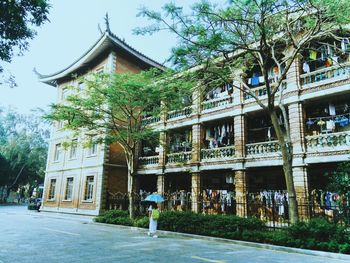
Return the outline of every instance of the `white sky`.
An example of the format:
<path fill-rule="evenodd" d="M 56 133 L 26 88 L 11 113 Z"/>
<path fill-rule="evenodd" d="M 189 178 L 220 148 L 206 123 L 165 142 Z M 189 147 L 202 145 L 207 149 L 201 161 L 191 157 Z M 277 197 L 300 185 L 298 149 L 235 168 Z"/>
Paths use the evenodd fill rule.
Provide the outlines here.
<path fill-rule="evenodd" d="M 113 33 L 122 38 L 130 45 L 146 55 L 161 63 L 170 56 L 170 50 L 176 43 L 174 37 L 165 32 L 156 34 L 152 36 L 139 36 L 133 35 L 132 30 L 137 27 L 149 24 L 144 18 L 136 17 L 139 8 L 144 5 L 154 10 L 159 10 L 168 0 L 97 0 L 51 0 L 51 7 L 49 16 L 50 22 L 37 29 L 37 36 L 30 43 L 29 50 L 21 57 L 15 57 L 11 64 L 7 67 L 15 77 L 18 86 L 12 89 L 0 87 L 0 106 L 11 106 L 21 112 L 26 113 L 31 109 L 39 107 L 48 110 L 48 105 L 56 101 L 56 91 L 54 87 L 40 83 L 33 71 L 34 66 L 42 74 L 50 74 L 62 69 L 69 65 L 82 55 L 99 38 L 98 23 L 104 30 L 104 16 L 107 11 L 110 18 L 110 27 Z M 195 2 L 194 0 L 176 0 L 177 5 L 186 6 Z"/>

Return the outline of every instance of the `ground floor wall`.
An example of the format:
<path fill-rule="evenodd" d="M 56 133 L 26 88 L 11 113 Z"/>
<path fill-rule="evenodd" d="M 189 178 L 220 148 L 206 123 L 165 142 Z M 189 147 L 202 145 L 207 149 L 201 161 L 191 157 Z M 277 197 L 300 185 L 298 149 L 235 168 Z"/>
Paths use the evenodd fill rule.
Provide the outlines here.
<path fill-rule="evenodd" d="M 221 169 L 197 172 L 184 172 L 146 175 L 139 175 L 140 180 L 143 181 L 141 185 L 148 185 L 144 182 L 148 181 L 152 187 L 148 189 L 151 192 L 157 192 L 164 195 L 166 199 L 165 205 L 167 209 L 176 210 L 190 209 L 196 212 L 200 212 L 208 214 L 234 214 L 242 216 L 247 216 L 251 215 L 262 217 L 273 215 L 275 212 L 277 217 L 288 217 L 288 194 L 282 166 L 271 166 L 269 167 L 260 167 L 248 168 L 240 170 Z M 293 175 L 295 190 L 296 190 L 300 216 L 305 217 L 310 215 L 309 206 L 311 203 L 311 196 L 315 188 L 326 191 L 329 178 L 327 175 L 334 171 L 339 163 L 324 163 L 320 164 L 297 166 L 293 167 Z M 261 207 L 255 207 L 251 204 L 262 204 L 266 207 L 262 211 Z"/>
<path fill-rule="evenodd" d="M 57 171 L 51 171 L 46 173 L 44 187 L 42 210 L 47 211 L 71 213 L 91 215 L 98 215 L 101 208 L 103 177 L 103 166 L 88 167 L 79 169 L 73 169 Z"/>

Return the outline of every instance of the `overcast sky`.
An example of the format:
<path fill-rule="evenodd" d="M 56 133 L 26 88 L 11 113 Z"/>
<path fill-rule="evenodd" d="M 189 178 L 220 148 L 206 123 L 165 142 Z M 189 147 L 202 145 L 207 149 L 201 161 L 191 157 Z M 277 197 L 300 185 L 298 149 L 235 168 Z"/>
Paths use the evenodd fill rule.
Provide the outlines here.
<path fill-rule="evenodd" d="M 98 23 L 104 30 L 104 16 L 107 11 L 110 18 L 110 28 L 117 36 L 125 40 L 128 44 L 157 61 L 163 63 L 170 55 L 170 48 L 176 44 L 175 38 L 167 33 L 158 33 L 152 36 L 139 36 L 133 35 L 132 30 L 136 27 L 149 24 L 144 18 L 136 17 L 140 7 L 144 5 L 154 10 L 158 10 L 169 1 L 161 0 L 78 0 L 50 0 L 52 7 L 49 14 L 50 22 L 37 29 L 37 36 L 30 43 L 29 50 L 21 57 L 15 57 L 10 65 L 6 66 L 15 77 L 18 86 L 12 89 L 0 87 L 0 106 L 7 106 L 11 105 L 19 111 L 25 113 L 36 107 L 48 109 L 48 105 L 56 101 L 56 91 L 54 87 L 39 82 L 37 77 L 33 72 L 34 67 L 42 74 L 50 74 L 62 69 L 69 65 L 83 54 L 100 36 L 98 29 Z M 175 0 L 177 4 L 184 6 L 192 5 L 195 0 Z"/>

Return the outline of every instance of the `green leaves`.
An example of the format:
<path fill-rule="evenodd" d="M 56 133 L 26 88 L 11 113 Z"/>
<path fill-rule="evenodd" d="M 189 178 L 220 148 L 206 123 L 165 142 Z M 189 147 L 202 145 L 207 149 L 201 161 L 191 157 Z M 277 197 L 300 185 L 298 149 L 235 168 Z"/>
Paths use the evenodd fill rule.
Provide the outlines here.
<path fill-rule="evenodd" d="M 183 97 L 192 93 L 192 83 L 184 78 L 179 76 L 174 76 L 174 72 L 170 71 L 163 72 L 154 69 L 146 71 L 143 71 L 139 73 L 107 74 L 100 73 L 87 76 L 79 80 L 85 82 L 85 88 L 82 92 L 73 87 L 70 87 L 73 93 L 68 96 L 64 102 L 52 106 L 52 112 L 45 117 L 53 122 L 63 121 L 66 122 L 65 129 L 73 131 L 77 134 L 93 134 L 92 140 L 98 140 L 107 144 L 118 143 L 123 147 L 127 156 L 134 154 L 137 143 L 142 140 L 151 140 L 156 132 L 143 124 L 142 119 L 146 117 L 159 117 L 166 110 L 179 108 L 183 108 Z M 91 140 L 91 136 L 87 139 Z"/>

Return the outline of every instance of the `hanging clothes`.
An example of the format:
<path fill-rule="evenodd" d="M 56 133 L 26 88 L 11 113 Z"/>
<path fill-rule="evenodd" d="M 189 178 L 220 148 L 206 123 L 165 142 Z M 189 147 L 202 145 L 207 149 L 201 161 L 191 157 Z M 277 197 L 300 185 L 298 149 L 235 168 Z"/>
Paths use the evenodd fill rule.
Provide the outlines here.
<path fill-rule="evenodd" d="M 333 64 L 332 59 L 328 58 L 327 58 L 325 62 L 325 66 L 328 67 L 332 66 Z"/>
<path fill-rule="evenodd" d="M 253 77 L 251 79 L 251 85 L 254 86 L 258 86 L 259 84 L 259 73 L 253 73 Z"/>
<path fill-rule="evenodd" d="M 349 43 L 349 39 L 344 38 L 344 39 L 341 40 L 341 46 L 342 54 L 345 54 L 347 50 Z"/>
<path fill-rule="evenodd" d="M 306 62 L 304 62 L 303 65 L 303 72 L 306 73 L 310 73 L 310 67 L 308 63 Z"/>
<path fill-rule="evenodd" d="M 309 57 L 311 60 L 316 60 L 317 58 L 317 52 L 314 50 L 310 50 Z"/>
<path fill-rule="evenodd" d="M 268 127 L 267 133 L 267 137 L 270 142 L 271 139 L 271 127 Z"/>
<path fill-rule="evenodd" d="M 336 109 L 334 104 L 333 103 L 329 103 L 329 113 L 331 116 L 335 116 L 336 114 Z"/>

